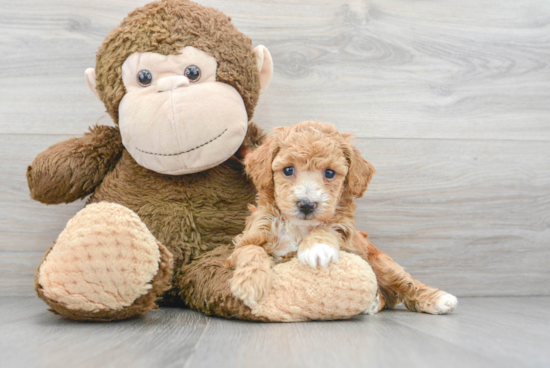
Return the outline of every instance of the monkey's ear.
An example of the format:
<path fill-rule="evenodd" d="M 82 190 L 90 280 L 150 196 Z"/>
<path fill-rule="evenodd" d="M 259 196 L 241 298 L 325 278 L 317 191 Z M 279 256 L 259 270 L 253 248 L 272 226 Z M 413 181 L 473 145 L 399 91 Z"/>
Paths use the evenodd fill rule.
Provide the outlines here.
<path fill-rule="evenodd" d="M 260 93 L 262 93 L 268 86 L 271 80 L 273 73 L 273 63 L 272 58 L 270 53 L 266 47 L 262 45 L 259 45 L 254 48 L 253 52 L 255 56 L 258 69 L 260 73 Z"/>
<path fill-rule="evenodd" d="M 96 89 L 96 73 L 94 68 L 87 68 L 85 71 L 85 75 L 87 83 L 89 87 L 94 94 L 98 99 L 100 98 L 98 93 Z"/>

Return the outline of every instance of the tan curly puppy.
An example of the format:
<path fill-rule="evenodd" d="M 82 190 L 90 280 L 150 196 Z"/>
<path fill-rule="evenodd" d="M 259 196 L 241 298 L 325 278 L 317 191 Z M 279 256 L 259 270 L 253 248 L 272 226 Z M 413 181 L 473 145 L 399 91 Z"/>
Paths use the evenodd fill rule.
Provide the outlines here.
<path fill-rule="evenodd" d="M 447 314 L 456 307 L 457 301 L 454 296 L 423 284 L 414 279 L 389 257 L 372 245 L 367 239 L 367 234 L 355 230 L 354 199 L 363 195 L 375 171 L 372 165 L 363 158 L 357 148 L 349 140 L 350 134 L 340 134 L 332 124 L 309 121 L 289 127 L 277 128 L 261 147 L 246 157 L 245 163 L 247 171 L 259 191 L 257 208 L 251 205 L 252 214 L 247 220 L 245 231 L 234 240 L 235 250 L 226 263 L 235 270 L 230 283 L 232 293 L 247 305 L 254 306 L 271 287 L 273 262 L 290 259 L 296 251 L 299 261 L 312 267 L 326 267 L 332 262 L 339 261 L 339 249 L 359 255 L 369 263 L 375 272 L 380 289 L 376 303 L 363 313 L 375 313 L 385 307 L 390 309 L 402 301 L 409 310 L 437 314 Z"/>
<path fill-rule="evenodd" d="M 235 239 L 236 250 L 228 261 L 237 269 L 231 281 L 231 291 L 248 305 L 254 305 L 271 286 L 271 256 L 277 261 L 289 253 L 297 252 L 299 261 L 312 267 L 325 267 L 339 259 L 339 249 L 352 247 L 355 228 L 353 199 L 363 195 L 374 171 L 372 165 L 362 158 L 359 150 L 352 145 L 345 134 L 341 134 L 330 124 L 314 122 L 304 122 L 291 127 L 280 128 L 264 145 L 247 157 L 245 163 L 247 171 L 259 190 L 258 207 L 248 219 L 244 233 Z"/>

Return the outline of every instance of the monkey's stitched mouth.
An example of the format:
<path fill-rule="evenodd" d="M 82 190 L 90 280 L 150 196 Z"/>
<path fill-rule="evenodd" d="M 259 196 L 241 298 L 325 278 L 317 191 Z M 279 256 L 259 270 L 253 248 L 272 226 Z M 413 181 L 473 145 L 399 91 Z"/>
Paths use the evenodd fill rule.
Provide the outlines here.
<path fill-rule="evenodd" d="M 148 154 L 152 155 L 167 156 L 175 156 L 187 153 L 198 149 L 205 146 L 210 143 L 221 137 L 227 130 L 227 128 L 223 131 L 219 134 L 219 135 L 208 141 L 191 149 L 187 150 L 177 153 L 171 153 L 167 154 L 159 153 L 155 153 L 142 150 L 137 147 L 135 148 L 139 151 Z"/>

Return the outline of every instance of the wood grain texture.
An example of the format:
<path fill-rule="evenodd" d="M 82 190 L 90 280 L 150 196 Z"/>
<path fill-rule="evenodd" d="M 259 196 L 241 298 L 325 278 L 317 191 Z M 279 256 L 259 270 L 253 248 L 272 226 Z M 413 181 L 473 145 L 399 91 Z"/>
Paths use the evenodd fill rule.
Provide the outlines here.
<path fill-rule="evenodd" d="M 113 323 L 78 323 L 60 318 L 46 311 L 43 305 L 38 308 L 38 300 L 29 298 L 17 299 L 2 299 L 0 309 L 0 335 L 10 338 L 1 342 L 3 359 L 2 365 L 17 367 L 74 367 L 78 366 L 93 367 L 123 367 L 127 366 L 140 367 L 182 367 L 192 354 L 193 349 L 207 325 L 207 318 L 199 313 L 174 309 L 165 309 L 152 313 L 145 319 L 138 319 Z M 20 328 L 28 323 L 36 329 L 36 334 L 31 334 Z"/>
<path fill-rule="evenodd" d="M 321 120 L 345 124 L 348 130 L 364 137 L 480 139 L 550 140 L 550 125 L 548 121 L 550 90 L 550 3 L 544 0 L 504 1 L 449 0 L 436 2 L 395 0 L 363 1 L 352 0 L 316 1 L 236 1 L 208 0 L 201 3 L 219 8 L 232 17 L 236 25 L 258 44 L 263 43 L 271 50 L 275 64 L 275 78 L 262 99 L 256 115 L 257 122 L 266 127 L 290 124 L 304 120 Z M 3 0 L 0 21 L 2 35 L 0 66 L 4 72 L 3 83 L 11 87 L 0 89 L 0 133 L 77 134 L 104 115 L 102 106 L 87 89 L 83 74 L 85 68 L 93 66 L 95 52 L 108 32 L 118 24 L 128 12 L 148 1 L 68 0 L 21 0 L 16 2 Z"/>
<path fill-rule="evenodd" d="M 341 130 L 357 134 L 357 145 L 378 171 L 366 196 L 359 201 L 358 227 L 371 234 L 371 240 L 420 280 L 459 295 L 550 295 L 550 103 L 550 2 L 539 0 L 474 1 L 336 0 L 312 1 L 200 0 L 227 13 L 242 31 L 271 50 L 275 64 L 275 75 L 269 89 L 262 95 L 254 120 L 266 128 L 312 119 L 332 122 Z M 58 141 L 82 134 L 90 124 L 110 122 L 101 103 L 88 91 L 82 71 L 94 64 L 95 52 L 109 31 L 130 11 L 148 0 L 48 0 L 0 1 L 0 65 L 4 87 L 0 89 L 0 265 L 0 295 L 32 295 L 32 276 L 39 260 L 71 216 L 85 204 L 81 201 L 67 205 L 46 206 L 30 200 L 25 177 L 26 167 L 39 152 Z"/>
<path fill-rule="evenodd" d="M 547 316 L 549 297 L 495 298 L 465 298 L 460 300 L 459 308 L 452 315 L 438 316 L 414 313 L 403 310 L 385 311 L 373 316 L 361 316 L 347 321 L 269 324 L 244 322 L 207 317 L 196 311 L 164 308 L 141 318 L 115 323 L 93 323 L 73 322 L 47 312 L 43 303 L 35 298 L 21 297 L 1 297 L 0 302 L 0 344 L 2 348 L 2 364 L 11 367 L 166 367 L 204 368 L 261 367 L 317 368 L 334 367 L 472 367 L 547 367 L 550 363 L 550 323 Z"/>

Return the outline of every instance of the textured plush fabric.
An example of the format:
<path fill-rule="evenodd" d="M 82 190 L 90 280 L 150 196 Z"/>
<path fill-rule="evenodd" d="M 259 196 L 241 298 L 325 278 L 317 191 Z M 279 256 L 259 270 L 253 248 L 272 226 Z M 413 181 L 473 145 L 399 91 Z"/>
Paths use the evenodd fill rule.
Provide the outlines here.
<path fill-rule="evenodd" d="M 260 88 L 260 79 L 256 59 L 252 51 L 252 40 L 237 30 L 226 15 L 215 9 L 199 5 L 187 0 L 164 0 L 150 3 L 130 13 L 121 24 L 110 33 L 98 51 L 96 59 L 97 91 L 114 121 L 118 122 L 119 117 L 118 110 L 119 103 L 126 92 L 122 79 L 120 68 L 126 59 L 135 52 L 153 52 L 165 55 L 173 55 L 186 46 L 192 46 L 213 56 L 218 61 L 217 80 L 235 88 L 243 98 L 249 119 L 251 119 L 259 96 Z"/>
<path fill-rule="evenodd" d="M 109 171 L 115 167 L 122 154 L 123 147 L 118 127 L 95 126 L 81 138 L 74 138 L 55 144 L 37 156 L 27 171 L 27 178 L 31 196 L 34 199 L 47 204 L 69 203 L 91 194 Z"/>
<path fill-rule="evenodd" d="M 178 291 L 178 296 L 188 305 L 192 308 L 203 312 L 209 315 L 216 315 L 228 318 L 236 318 L 255 321 L 267 321 L 267 319 L 260 316 L 254 315 L 248 307 L 244 305 L 242 301 L 234 297 L 229 288 L 229 279 L 231 279 L 233 271 L 229 268 L 225 266 L 226 261 L 233 251 L 233 247 L 226 245 L 222 245 L 214 250 L 206 253 L 199 257 L 193 262 L 183 267 L 180 273 L 174 280 L 174 285 Z"/>
<path fill-rule="evenodd" d="M 160 252 L 160 260 L 158 264 L 158 272 L 150 283 L 151 287 L 146 294 L 138 298 L 132 305 L 120 309 L 108 310 L 92 311 L 76 309 L 69 309 L 65 304 L 47 297 L 41 284 L 39 283 L 40 271 L 41 266 L 44 262 L 55 246 L 55 244 L 46 252 L 36 273 L 34 284 L 38 297 L 44 301 L 50 308 L 51 312 L 61 315 L 74 320 L 83 321 L 112 321 L 125 319 L 145 314 L 155 308 L 157 304 L 158 297 L 164 291 L 169 288 L 173 273 L 173 261 L 171 253 L 161 243 L 157 242 L 157 245 Z"/>
<path fill-rule="evenodd" d="M 73 153 L 94 151 L 87 143 L 91 141 L 97 144 L 96 151 L 102 151 L 101 141 L 96 139 L 107 131 L 113 135 L 118 133 L 117 128 L 95 127 L 88 135 L 56 144 L 37 157 L 26 173 L 33 198 L 45 203 L 61 203 L 67 199 L 66 191 L 71 191 L 73 182 L 79 185 L 95 179 L 93 168 L 98 166 L 109 167 L 104 177 L 97 179 L 98 184 L 88 203 L 95 203 L 103 201 L 121 204 L 136 213 L 161 245 L 168 247 L 171 261 L 158 269 L 163 278 L 174 279 L 174 285 L 180 285 L 186 277 L 183 265 L 188 265 L 197 257 L 219 247 L 231 244 L 232 238 L 244 229 L 244 222 L 248 212 L 247 204 L 254 202 L 256 191 L 244 172 L 242 164 L 232 159 L 212 169 L 191 175 L 172 176 L 155 173 L 138 165 L 121 145 L 120 140 L 111 139 L 106 142 L 116 141 L 120 146 L 114 144 L 100 156 Z M 146 304 L 132 306 L 129 310 L 89 313 L 79 310 L 71 310 L 64 305 L 45 296 L 37 275 L 36 286 L 38 295 L 47 302 L 54 311 L 73 319 L 90 320 L 107 320 L 125 318 L 144 313 L 154 307 L 157 295 L 152 295 Z M 196 304 L 208 309 L 199 293 L 184 295 L 178 286 L 164 295 L 164 305 L 180 305 L 189 298 L 196 299 Z M 250 123 L 244 145 L 253 150 L 261 141 L 264 135 L 255 124 Z M 234 299 L 230 304 L 231 315 L 239 316 L 240 308 Z M 208 281 L 212 285 L 225 283 L 228 279 L 224 276 L 220 278 L 214 277 Z M 88 191 L 75 191 L 74 197 L 83 197 Z M 114 156 L 119 159 L 112 166 L 108 166 Z M 217 298 L 231 298 L 232 294 L 228 293 Z M 59 174 L 57 170 L 71 168 Z M 209 277 L 208 271 L 204 271 L 203 277 Z M 48 180 L 60 179 L 56 184 Z M 158 296 L 164 290 L 157 288 Z M 217 260 L 223 263 L 227 257 Z M 251 315 L 249 311 L 242 316 Z"/>
<path fill-rule="evenodd" d="M 104 201 L 118 203 L 127 207 L 137 214 L 157 239 L 173 253 L 176 269 L 188 263 L 201 254 L 222 245 L 231 244 L 232 238 L 242 231 L 245 219 L 248 214 L 247 203 L 254 203 L 255 191 L 253 186 L 246 178 L 241 165 L 234 161 L 228 161 L 212 169 L 191 175 L 174 176 L 158 174 L 139 166 L 125 150 L 121 159 L 115 169 L 106 176 L 90 199 L 91 203 Z"/>
<path fill-rule="evenodd" d="M 378 287 L 372 268 L 357 255 L 341 252 L 339 263 L 333 263 L 328 267 L 313 268 L 299 262 L 297 258 L 293 258 L 288 262 L 277 265 L 273 268 L 274 273 L 272 290 L 252 308 L 252 314 L 258 317 L 262 317 L 270 321 L 289 322 L 311 320 L 345 319 L 363 312 L 372 306 L 376 298 Z"/>
<path fill-rule="evenodd" d="M 163 294 L 163 305 L 187 305 L 210 314 L 253 320 L 268 320 L 254 313 L 229 293 L 228 284 L 232 270 L 223 266 L 231 251 L 229 244 L 244 228 L 245 219 L 249 214 L 247 206 L 255 201 L 255 188 L 247 178 L 239 161 L 230 159 L 211 169 L 188 175 L 163 175 L 140 166 L 123 147 L 118 128 L 94 127 L 86 136 L 55 144 L 39 155 L 28 169 L 27 176 L 32 198 L 48 204 L 70 202 L 91 194 L 88 203 L 108 202 L 123 206 L 126 220 L 116 218 L 114 222 L 134 222 L 124 237 L 115 228 L 110 241 L 100 234 L 110 226 L 108 214 L 102 221 L 103 212 L 96 214 L 87 221 L 71 223 L 59 241 L 59 250 L 55 244 L 44 259 L 35 279 L 35 288 L 39 297 L 45 301 L 54 312 L 76 320 L 101 321 L 123 319 L 146 313 L 155 307 L 157 298 L 172 284 L 173 288 Z M 98 52 L 96 62 L 96 88 L 109 113 L 117 125 L 119 120 L 119 105 L 126 92 L 121 75 L 121 66 L 128 56 L 136 52 L 153 52 L 172 56 L 185 46 L 192 46 L 213 56 L 218 64 L 216 79 L 232 87 L 241 95 L 250 120 L 259 95 L 260 77 L 250 39 L 238 32 L 227 17 L 218 11 L 184 0 L 164 0 L 149 4 L 132 12 L 106 39 Z M 113 250 L 124 245 L 130 245 L 133 231 L 141 232 L 144 243 L 139 248 L 147 248 L 151 253 L 145 259 L 158 261 L 147 265 L 137 281 L 136 300 L 129 306 L 127 296 L 107 300 L 112 286 L 118 287 L 114 279 L 98 274 L 99 265 L 93 266 L 95 258 L 106 253 L 105 261 L 109 263 L 119 256 Z M 264 136 L 258 127 L 250 122 L 243 146 L 235 154 L 238 158 L 259 146 Z M 65 272 L 75 265 L 92 285 L 99 280 L 109 286 L 101 291 L 77 276 L 74 296 L 64 294 L 64 287 L 70 284 Z M 84 256 L 73 264 L 67 261 L 65 250 L 76 249 L 74 254 Z M 80 293 L 86 299 L 95 293 L 107 294 L 93 296 L 91 304 L 81 299 L 76 302 L 71 298 Z M 97 254 L 83 248 L 97 246 L 105 253 Z M 271 308 L 268 314 L 275 316 L 284 315 L 290 318 L 291 312 L 277 314 Z M 154 248 L 145 226 L 156 241 L 157 253 Z M 155 266 L 158 270 L 151 281 L 143 283 L 151 275 Z M 86 239 L 68 238 L 81 232 Z M 47 280 L 57 273 L 61 276 L 52 283 Z M 363 293 L 359 286 L 349 291 Z M 310 310 L 306 319 L 313 318 Z M 90 213 L 87 206 L 82 213 Z"/>
<path fill-rule="evenodd" d="M 216 73 L 216 60 L 203 52 L 191 47 L 187 47 L 182 50 L 182 54 L 165 56 L 151 53 L 143 53 L 133 54 L 123 65 L 124 82 L 127 92 L 119 106 L 119 124 L 124 146 L 136 161 L 142 166 L 159 173 L 174 175 L 194 173 L 217 166 L 238 150 L 244 139 L 248 123 L 248 119 L 242 98 L 234 88 L 226 84 L 215 81 Z M 192 83 L 185 77 L 177 74 L 191 64 L 201 67 L 201 77 L 198 82 Z M 136 76 L 142 68 L 148 68 L 154 77 L 151 85 L 145 88 L 138 84 Z M 178 87 L 169 87 L 178 81 L 185 84 Z"/>
<path fill-rule="evenodd" d="M 67 308 L 93 312 L 120 309 L 131 305 L 141 296 L 147 294 L 152 287 L 150 283 L 159 270 L 160 252 L 155 238 L 135 213 L 120 205 L 111 203 L 100 203 L 87 206 L 73 217 L 58 238 L 55 246 L 40 267 L 38 280 L 44 291 L 45 296 L 64 304 Z"/>

